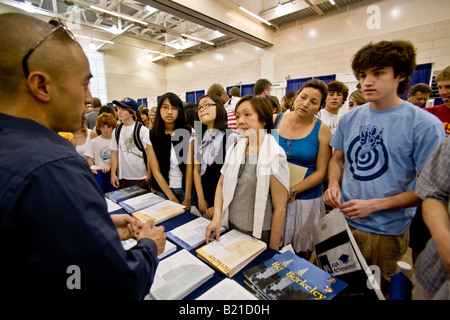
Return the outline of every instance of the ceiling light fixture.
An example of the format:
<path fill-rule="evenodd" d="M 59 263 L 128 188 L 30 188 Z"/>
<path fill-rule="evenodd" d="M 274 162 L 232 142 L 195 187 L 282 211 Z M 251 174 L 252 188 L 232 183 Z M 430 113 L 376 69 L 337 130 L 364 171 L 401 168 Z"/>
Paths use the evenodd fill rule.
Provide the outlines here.
<path fill-rule="evenodd" d="M 333 0 L 329 0 L 329 2 L 333 5 L 335 5 L 335 1 Z"/>
<path fill-rule="evenodd" d="M 273 25 L 270 22 L 255 14 L 240 6 L 239 9 L 244 12 L 253 17 L 270 26 Z"/>
<path fill-rule="evenodd" d="M 87 39 L 89 39 L 95 41 L 101 42 L 109 44 L 114 44 L 114 42 L 107 40 L 100 39 L 86 36 L 77 34 L 74 34 L 76 38 L 77 37 Z"/>
<path fill-rule="evenodd" d="M 208 44 L 212 46 L 215 44 L 209 41 L 198 38 L 185 34 L 181 34 L 182 37 L 185 37 L 190 39 L 193 40 Z"/>
<path fill-rule="evenodd" d="M 120 18 L 130 21 L 138 23 L 144 25 L 148 25 L 148 23 L 142 20 L 137 19 L 129 16 L 128 15 L 124 15 L 117 12 L 111 11 L 97 6 L 91 5 L 90 4 L 90 8 L 93 10 L 104 13 Z"/>
<path fill-rule="evenodd" d="M 152 53 L 154 53 L 162 56 L 163 57 L 167 57 L 165 56 L 171 57 L 175 57 L 175 56 L 171 54 L 163 53 L 161 52 L 148 49 L 145 49 L 145 51 Z M 153 61 L 155 61 L 154 58 Z"/>

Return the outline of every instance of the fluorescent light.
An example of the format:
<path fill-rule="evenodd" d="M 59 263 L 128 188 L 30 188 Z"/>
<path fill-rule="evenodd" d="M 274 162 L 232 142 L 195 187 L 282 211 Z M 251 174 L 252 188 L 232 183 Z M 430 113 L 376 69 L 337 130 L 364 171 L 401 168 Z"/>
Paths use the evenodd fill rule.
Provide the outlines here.
<path fill-rule="evenodd" d="M 271 26 L 271 23 L 259 16 L 255 14 L 240 6 L 239 9 L 244 12 L 255 18 L 268 25 Z"/>
<path fill-rule="evenodd" d="M 329 0 L 329 2 L 333 5 L 335 5 L 335 1 L 333 0 Z"/>
<path fill-rule="evenodd" d="M 97 6 L 91 5 L 90 4 L 90 8 L 96 11 L 98 11 L 104 13 L 120 18 L 134 22 L 145 25 L 148 25 L 148 23 L 142 20 L 136 19 L 127 15 L 120 14 L 120 13 L 108 10 Z"/>
<path fill-rule="evenodd" d="M 185 34 L 182 34 L 181 36 L 197 41 L 201 42 L 206 43 L 213 46 L 214 44 L 215 43 L 198 38 Z"/>
<path fill-rule="evenodd" d="M 88 39 L 95 41 L 111 44 L 114 44 L 114 42 L 107 40 L 100 39 L 86 36 L 77 34 L 74 34 L 76 37 Z"/>
<path fill-rule="evenodd" d="M 165 56 L 171 57 L 175 57 L 175 56 L 171 54 L 163 53 L 161 52 L 148 49 L 145 49 L 145 51 L 152 53 L 154 53 L 162 56 L 160 58 L 158 56 L 157 58 L 159 58 L 158 60 L 162 58 L 163 57 L 167 57 Z M 154 61 L 155 61 L 156 57 L 155 59 L 151 60 Z"/>

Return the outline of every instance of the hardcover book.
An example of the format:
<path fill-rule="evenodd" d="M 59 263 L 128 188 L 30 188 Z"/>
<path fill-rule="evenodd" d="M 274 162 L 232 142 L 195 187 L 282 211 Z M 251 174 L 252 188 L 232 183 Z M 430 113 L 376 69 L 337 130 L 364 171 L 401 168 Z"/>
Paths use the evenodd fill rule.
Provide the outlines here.
<path fill-rule="evenodd" d="M 175 202 L 168 200 L 164 200 L 152 206 L 132 213 L 135 218 L 145 223 L 149 220 L 154 220 L 155 225 L 165 221 L 185 212 L 185 206 Z"/>
<path fill-rule="evenodd" d="M 119 203 L 120 202 L 143 194 L 148 193 L 148 191 L 136 185 L 135 185 L 125 188 L 124 188 L 106 193 L 105 196 L 106 197 L 111 200 L 115 203 Z"/>
<path fill-rule="evenodd" d="M 214 267 L 226 275 L 231 278 L 267 248 L 266 243 L 236 230 L 231 230 L 220 237 L 220 241 L 214 241 L 196 250 L 198 257 Z"/>
<path fill-rule="evenodd" d="M 191 250 L 205 242 L 205 232 L 207 226 L 211 221 L 203 217 L 198 217 L 198 218 L 178 227 L 167 232 L 167 237 L 181 247 L 187 250 Z M 225 227 L 221 227 L 221 232 L 225 231 Z"/>
<path fill-rule="evenodd" d="M 119 205 L 123 207 L 128 213 L 132 213 L 139 210 L 155 205 L 160 202 L 164 201 L 165 199 L 153 193 L 146 193 L 126 200 L 124 201 L 119 202 Z"/>
<path fill-rule="evenodd" d="M 148 300 L 181 300 L 214 276 L 214 270 L 208 266 L 186 250 L 183 249 L 161 261 L 158 266 L 150 292 L 145 298 Z"/>
<path fill-rule="evenodd" d="M 301 258 L 289 251 L 279 254 L 277 254 L 272 258 L 243 272 L 247 284 L 263 297 L 272 300 L 329 300 L 333 298 L 347 286 L 346 283 L 334 277 L 320 268 Z"/>

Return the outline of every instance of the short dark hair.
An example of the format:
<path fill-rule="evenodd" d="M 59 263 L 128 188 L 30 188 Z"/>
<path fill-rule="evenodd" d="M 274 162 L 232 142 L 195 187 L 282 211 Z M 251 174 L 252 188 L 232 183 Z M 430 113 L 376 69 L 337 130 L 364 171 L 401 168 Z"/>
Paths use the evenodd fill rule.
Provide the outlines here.
<path fill-rule="evenodd" d="M 328 92 L 328 93 L 333 92 L 343 93 L 343 103 L 345 102 L 348 96 L 349 90 L 347 86 L 343 83 L 339 81 L 332 81 L 327 84 Z"/>
<path fill-rule="evenodd" d="M 357 79 L 360 79 L 359 74 L 368 68 L 379 67 L 393 67 L 395 76 L 404 76 L 406 79 L 399 83 L 397 90 L 397 94 L 401 95 L 408 89 L 410 77 L 416 66 L 416 55 L 414 46 L 411 42 L 402 40 L 398 40 L 394 41 L 381 41 L 377 43 L 370 43 L 364 46 L 354 55 L 351 66 L 354 74 Z"/>
<path fill-rule="evenodd" d="M 313 78 L 305 82 L 302 86 L 296 93 L 296 97 L 297 97 L 304 88 L 308 88 L 309 87 L 314 88 L 318 90 L 322 93 L 322 97 L 320 105 L 322 108 L 325 104 L 326 98 L 328 94 L 328 88 L 325 82 L 319 79 L 317 79 Z M 293 100 L 295 101 L 296 98 Z"/>
<path fill-rule="evenodd" d="M 260 95 L 265 91 L 263 90 L 270 89 L 272 85 L 272 84 L 269 80 L 265 79 L 258 79 L 255 84 L 254 87 L 254 95 Z"/>
<path fill-rule="evenodd" d="M 250 94 L 241 98 L 236 105 L 235 109 L 235 113 L 241 104 L 246 101 L 250 102 L 254 110 L 258 114 L 258 118 L 261 123 L 265 123 L 264 129 L 266 129 L 267 133 L 271 133 L 273 125 L 273 115 L 272 106 L 267 98 L 264 97 L 251 95 Z"/>
<path fill-rule="evenodd" d="M 432 95 L 432 88 L 428 85 L 424 83 L 417 83 L 410 88 L 408 92 L 411 96 L 413 96 L 418 92 L 419 92 L 423 93 Z"/>

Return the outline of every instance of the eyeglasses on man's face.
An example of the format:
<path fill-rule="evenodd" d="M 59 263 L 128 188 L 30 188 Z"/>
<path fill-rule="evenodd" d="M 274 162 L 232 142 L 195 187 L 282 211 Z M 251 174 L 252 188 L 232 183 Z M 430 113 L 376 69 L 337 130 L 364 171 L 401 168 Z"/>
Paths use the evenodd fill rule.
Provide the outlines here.
<path fill-rule="evenodd" d="M 200 105 L 197 107 L 197 111 L 204 110 L 208 109 L 209 107 L 217 105 L 215 103 L 211 103 L 207 102 L 207 103 L 202 104 L 204 105 Z"/>
<path fill-rule="evenodd" d="M 22 60 L 22 65 L 24 73 L 26 78 L 28 78 L 29 74 L 28 62 L 29 58 L 34 51 L 48 38 L 54 33 L 59 30 L 60 30 L 64 31 L 67 36 L 74 41 L 76 41 L 76 40 L 73 34 L 64 24 L 60 19 L 53 19 L 49 21 L 49 24 L 53 25 L 54 27 L 51 31 L 34 45 L 28 52 L 24 57 Z"/>

